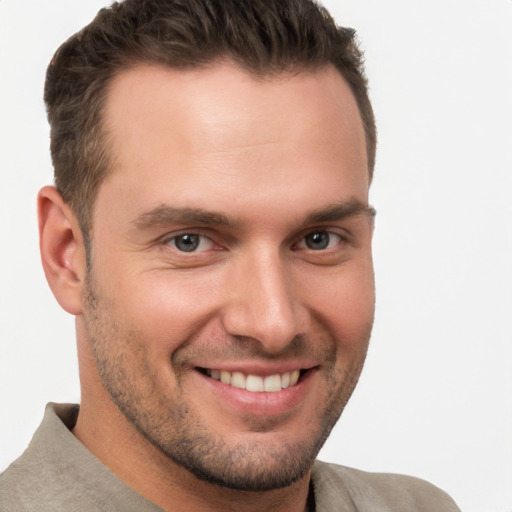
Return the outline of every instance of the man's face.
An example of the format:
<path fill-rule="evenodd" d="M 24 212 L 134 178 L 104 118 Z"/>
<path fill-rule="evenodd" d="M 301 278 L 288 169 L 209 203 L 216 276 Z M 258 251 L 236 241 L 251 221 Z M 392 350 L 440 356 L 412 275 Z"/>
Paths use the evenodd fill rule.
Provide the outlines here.
<path fill-rule="evenodd" d="M 236 489 L 263 490 L 285 486 L 306 474 L 354 388 L 364 362 L 373 319 L 374 289 L 371 250 L 372 222 L 368 207 L 368 179 L 364 133 L 355 102 L 343 78 L 332 68 L 259 80 L 228 63 L 207 69 L 179 71 L 146 65 L 121 73 L 112 84 L 104 114 L 114 159 L 113 171 L 101 186 L 93 214 L 92 265 L 84 295 L 84 321 L 103 386 L 129 422 L 173 461 L 206 480 Z"/>

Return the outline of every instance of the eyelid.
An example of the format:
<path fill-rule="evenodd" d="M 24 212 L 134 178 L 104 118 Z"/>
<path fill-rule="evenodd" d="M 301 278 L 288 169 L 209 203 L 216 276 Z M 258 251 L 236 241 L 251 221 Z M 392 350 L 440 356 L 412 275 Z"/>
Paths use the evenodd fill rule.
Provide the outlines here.
<path fill-rule="evenodd" d="M 308 244 L 309 240 L 307 239 L 317 234 L 327 234 L 329 238 L 328 237 L 327 243 L 327 247 L 323 247 L 316 250 L 327 250 L 337 246 L 343 241 L 342 237 L 338 234 L 331 231 L 321 231 L 319 232 L 314 232 L 309 235 L 307 235 L 302 239 L 300 243 L 304 243 L 307 249 L 315 250 L 313 247 L 309 247 Z"/>
<path fill-rule="evenodd" d="M 206 239 L 218 249 L 226 249 L 225 243 L 219 242 L 216 236 L 207 228 L 183 228 L 178 231 L 167 233 L 155 240 L 155 245 L 170 246 L 171 242 L 177 238 L 184 235 L 190 235 L 199 236 Z M 346 229 L 336 226 L 316 226 L 316 227 L 304 229 L 298 235 L 294 236 L 296 242 L 292 242 L 292 249 L 301 248 L 299 249 L 314 250 L 307 247 L 297 247 L 304 244 L 307 236 L 312 234 L 326 232 L 339 238 L 339 243 L 350 243 L 351 239 L 351 235 Z M 186 252 L 174 247 L 177 252 L 186 254 Z M 188 254 L 200 253 L 206 251 L 192 251 Z M 233 244 L 235 240 L 230 240 L 227 244 Z M 321 252 L 321 250 L 317 250 L 314 252 Z M 330 249 L 324 249 L 325 252 Z"/>
<path fill-rule="evenodd" d="M 333 235 L 339 238 L 339 242 L 335 245 L 337 246 L 343 243 L 348 243 L 350 240 L 350 235 L 345 229 L 337 227 L 327 226 L 321 226 L 313 228 L 309 228 L 299 234 L 293 246 L 301 249 L 303 248 L 307 250 L 314 250 L 305 246 L 305 241 L 307 237 L 316 233 L 328 233 L 329 235 Z M 304 245 L 304 247 L 299 247 L 299 245 Z M 330 249 L 322 249 L 326 251 Z M 322 252 L 318 250 L 314 252 Z"/>
<path fill-rule="evenodd" d="M 167 246 L 181 254 L 187 254 L 187 251 L 180 251 L 175 245 L 173 248 L 172 242 L 181 237 L 187 235 L 196 236 L 206 240 L 212 245 L 221 248 L 221 246 L 212 238 L 211 234 L 207 233 L 202 229 L 193 229 L 183 229 L 177 232 L 169 233 L 160 238 L 158 242 L 159 245 Z M 189 251 L 188 255 L 195 254 L 205 252 L 209 250 L 209 249 Z"/>

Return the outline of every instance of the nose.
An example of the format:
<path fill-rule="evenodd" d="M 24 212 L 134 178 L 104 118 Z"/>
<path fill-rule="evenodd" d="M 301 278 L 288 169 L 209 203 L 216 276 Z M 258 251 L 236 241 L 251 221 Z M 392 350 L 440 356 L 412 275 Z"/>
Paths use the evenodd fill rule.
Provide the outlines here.
<path fill-rule="evenodd" d="M 277 250 L 266 249 L 255 252 L 244 258 L 230 269 L 227 303 L 224 308 L 222 319 L 225 330 L 232 336 L 253 339 L 259 342 L 268 353 L 277 353 L 282 350 L 297 336 L 306 332 L 308 320 L 307 309 L 301 302 L 298 293 L 299 284 L 294 281 L 293 274 L 286 261 Z"/>

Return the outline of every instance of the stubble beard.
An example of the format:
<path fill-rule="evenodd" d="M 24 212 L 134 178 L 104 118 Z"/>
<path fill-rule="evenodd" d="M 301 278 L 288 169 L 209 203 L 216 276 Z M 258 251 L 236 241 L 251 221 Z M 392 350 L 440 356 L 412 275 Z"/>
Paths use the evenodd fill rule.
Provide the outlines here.
<path fill-rule="evenodd" d="M 304 424 L 304 435 L 299 439 L 292 439 L 286 443 L 267 443 L 264 433 L 272 430 L 272 418 L 248 421 L 249 430 L 262 432 L 261 436 L 251 436 L 251 440 L 232 442 L 211 430 L 206 420 L 199 415 L 188 402 L 181 385 L 180 372 L 184 358 L 177 349 L 171 360 L 176 378 L 176 387 L 171 391 L 160 383 L 148 360 L 147 344 L 138 331 L 126 327 L 112 302 L 97 295 L 89 277 L 84 293 L 86 327 L 101 382 L 114 403 L 134 428 L 164 455 L 203 481 L 238 491 L 264 492 L 289 486 L 303 477 L 309 472 L 319 451 L 341 414 L 357 382 L 364 362 L 366 351 L 347 369 L 336 368 L 336 346 L 331 342 L 323 357 L 323 376 L 326 395 L 321 407 L 316 410 L 309 426 Z M 369 325 L 366 341 L 367 345 L 371 329 Z"/>

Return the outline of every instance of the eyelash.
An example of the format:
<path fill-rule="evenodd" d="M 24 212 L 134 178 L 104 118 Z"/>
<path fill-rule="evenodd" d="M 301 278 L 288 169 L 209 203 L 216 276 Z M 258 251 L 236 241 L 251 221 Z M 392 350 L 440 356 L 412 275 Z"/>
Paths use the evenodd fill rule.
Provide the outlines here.
<path fill-rule="evenodd" d="M 310 250 L 314 252 L 321 252 L 326 251 L 346 242 L 347 242 L 347 237 L 328 229 L 319 229 L 308 232 L 301 236 L 298 242 L 292 245 L 292 250 L 303 249 Z M 191 231 L 178 234 L 165 238 L 162 243 L 175 249 L 179 252 L 185 254 L 195 254 L 208 251 L 208 248 L 198 251 L 197 250 L 206 240 L 208 244 L 217 245 L 207 234 Z M 314 237 L 320 235 L 328 235 L 327 246 L 315 249 L 308 245 L 308 237 Z M 180 239 L 185 240 L 187 236 L 192 239 L 184 243 L 190 243 L 192 248 L 190 251 L 180 249 L 177 244 Z M 336 242 L 332 246 L 333 237 Z M 324 238 L 319 241 L 323 242 Z M 195 238 L 199 240 L 192 240 Z M 217 246 L 221 249 L 223 247 Z"/>
<path fill-rule="evenodd" d="M 185 254 L 188 253 L 205 252 L 196 250 L 198 246 L 194 247 L 191 251 L 182 250 L 177 246 L 177 242 L 181 239 L 185 239 L 185 237 L 195 238 L 200 239 L 196 242 L 200 245 L 205 241 L 209 244 L 216 244 L 208 235 L 198 232 L 184 232 L 167 238 L 163 240 L 163 245 L 173 246 L 177 251 Z M 195 241 L 191 240 L 186 243 L 193 243 Z"/>
<path fill-rule="evenodd" d="M 302 237 L 297 245 L 299 248 L 304 248 L 312 250 L 316 252 L 325 251 L 332 248 L 337 246 L 345 241 L 343 237 L 339 234 L 332 231 L 326 230 L 316 230 L 309 233 Z M 314 249 L 308 245 L 308 238 L 318 237 L 318 235 L 322 236 L 327 235 L 327 246 L 318 249 Z M 331 245 L 333 238 L 337 240 L 335 244 Z M 307 247 L 300 247 L 301 245 L 305 245 Z M 320 239 L 321 242 L 324 242 L 324 239 Z"/>

